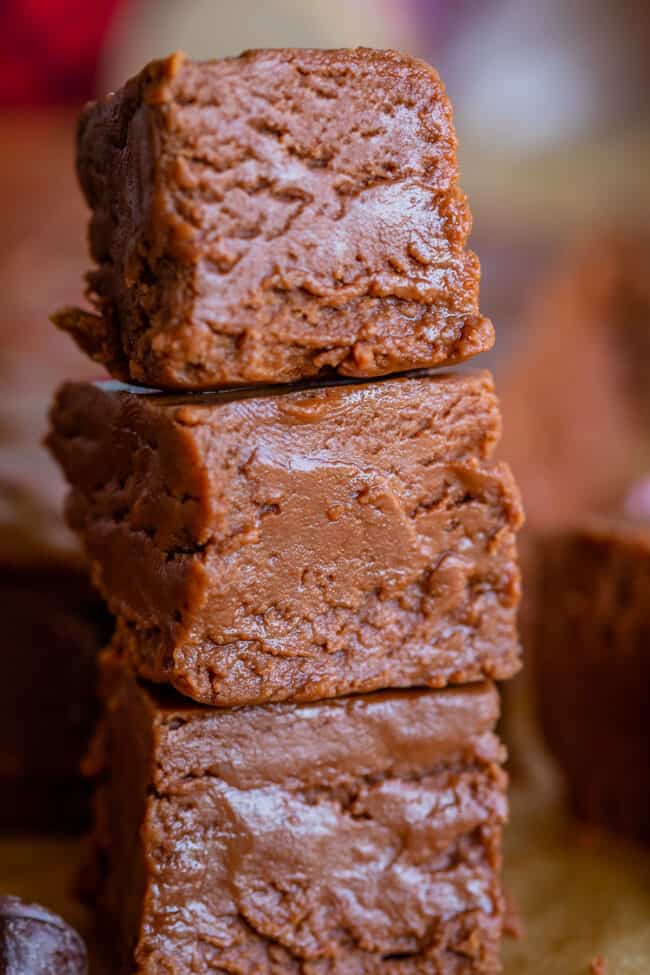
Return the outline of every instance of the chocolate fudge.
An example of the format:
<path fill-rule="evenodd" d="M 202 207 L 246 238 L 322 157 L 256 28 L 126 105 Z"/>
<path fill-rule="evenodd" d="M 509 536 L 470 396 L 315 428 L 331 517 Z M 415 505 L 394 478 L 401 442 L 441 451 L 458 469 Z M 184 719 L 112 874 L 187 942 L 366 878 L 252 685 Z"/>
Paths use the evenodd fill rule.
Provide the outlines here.
<path fill-rule="evenodd" d="M 445 684 L 511 676 L 520 665 L 515 615 L 520 591 L 514 536 L 522 518 L 519 499 L 508 468 L 488 462 L 499 430 L 498 408 L 489 373 L 406 376 L 367 384 L 349 382 L 289 391 L 207 394 L 190 397 L 137 393 L 116 384 L 66 384 L 54 404 L 49 442 L 72 487 L 67 506 L 69 522 L 84 540 L 96 582 L 119 620 L 115 645 L 147 679 L 169 682 L 195 700 L 214 705 L 235 705 L 282 699 L 309 700 L 385 687 Z"/>
<path fill-rule="evenodd" d="M 278 704 L 223 710 L 198 706 L 167 691 L 139 685 L 126 667 L 107 660 L 108 700 L 96 768 L 101 773 L 96 840 L 99 915 L 109 926 L 110 943 L 121 948 L 120 972 L 153 975 L 162 971 L 294 973 L 482 973 L 498 973 L 503 904 L 499 877 L 501 829 L 506 816 L 505 776 L 500 766 L 502 748 L 492 731 L 498 708 L 497 692 L 488 684 L 453 689 L 385 692 L 302 705 Z"/>
<path fill-rule="evenodd" d="M 465 360 L 493 345 L 493 327 L 478 311 L 479 263 L 466 246 L 472 216 L 457 182 L 456 143 L 451 108 L 438 75 L 429 65 L 397 52 L 358 50 L 262 50 L 219 61 L 192 63 L 180 53 L 149 65 L 119 91 L 88 106 L 79 122 L 77 156 L 79 178 L 92 213 L 88 240 L 97 266 L 88 276 L 89 292 L 99 314 L 67 309 L 55 319 L 116 376 L 161 388 L 211 388 L 225 385 L 292 381 L 331 371 L 360 378 Z"/>
<path fill-rule="evenodd" d="M 650 524 L 617 519 L 598 519 L 546 540 L 540 551 L 540 573 L 533 661 L 537 707 L 545 737 L 566 778 L 571 802 L 578 815 L 589 822 L 605 825 L 642 841 L 650 841 L 650 612 Z"/>

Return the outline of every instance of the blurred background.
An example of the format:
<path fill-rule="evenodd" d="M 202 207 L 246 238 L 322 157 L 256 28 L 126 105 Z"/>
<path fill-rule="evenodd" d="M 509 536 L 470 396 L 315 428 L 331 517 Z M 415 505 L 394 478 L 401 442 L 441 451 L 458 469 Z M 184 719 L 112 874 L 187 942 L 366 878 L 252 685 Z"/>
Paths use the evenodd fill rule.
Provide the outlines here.
<path fill-rule="evenodd" d="M 473 245 L 483 264 L 482 309 L 496 324 L 497 346 L 485 362 L 495 370 L 505 419 L 502 455 L 512 464 L 524 498 L 529 523 L 521 542 L 527 593 L 521 618 L 525 648 L 534 644 L 534 579 L 538 536 L 596 512 L 618 511 L 650 466 L 650 1 L 642 0 L 292 0 L 0 0 L 0 335 L 0 613 L 3 623 L 3 678 L 0 688 L 0 826 L 76 829 L 88 814 L 77 768 L 93 720 L 94 654 L 105 640 L 108 624 L 86 587 L 75 543 L 61 522 L 63 483 L 40 444 L 52 391 L 64 378 L 93 377 L 93 366 L 47 321 L 50 313 L 66 303 L 79 304 L 86 268 L 86 214 L 74 173 L 74 121 L 83 102 L 120 85 L 149 59 L 180 48 L 195 58 L 222 57 L 254 46 L 365 46 L 398 48 L 428 60 L 439 69 L 453 102 L 460 145 L 461 179 L 474 215 Z M 580 960 L 588 956 L 596 938 L 582 915 L 593 890 L 602 893 L 602 915 L 592 911 L 594 929 L 637 915 L 640 941 L 647 942 L 647 881 L 627 896 L 621 874 L 582 870 L 585 877 L 572 896 L 580 871 L 542 848 L 532 888 L 529 836 L 517 832 L 509 882 L 526 903 L 526 892 L 552 890 L 549 927 L 559 954 L 578 931 Z M 58 904 L 60 872 L 43 868 L 40 851 L 31 838 L 26 848 L 2 847 L 3 884 L 15 892 L 31 892 L 25 865 L 32 863 L 39 890 L 51 873 L 51 904 Z M 533 754 L 521 724 L 529 712 L 526 694 L 508 692 L 504 727 L 518 776 Z M 556 891 L 568 889 L 576 905 L 564 928 L 559 926 Z M 558 967 L 544 937 L 545 971 L 573 970 L 564 954 Z M 529 946 L 546 923 L 537 903 Z M 648 972 L 646 951 L 643 962 L 611 971 Z M 38 588 L 49 595 L 51 606 L 33 599 Z M 533 842 L 551 835 L 545 819 Z M 616 891 L 616 911 L 605 895 L 609 885 Z M 55 782 L 57 820 L 48 804 Z M 644 496 L 650 518 L 650 480 Z M 51 866 L 62 857 L 56 846 Z"/>

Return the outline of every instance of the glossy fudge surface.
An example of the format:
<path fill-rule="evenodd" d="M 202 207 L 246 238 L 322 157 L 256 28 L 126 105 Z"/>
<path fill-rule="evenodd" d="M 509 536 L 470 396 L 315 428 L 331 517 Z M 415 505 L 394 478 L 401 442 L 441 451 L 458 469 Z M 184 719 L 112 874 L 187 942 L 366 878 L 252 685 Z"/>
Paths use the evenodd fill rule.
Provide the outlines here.
<path fill-rule="evenodd" d="M 566 776 L 569 794 L 576 813 L 587 821 L 613 828 L 635 839 L 650 843 L 650 654 L 650 524 L 603 517 L 547 539 L 541 548 L 539 593 L 536 605 L 534 671 L 537 706 L 546 740 Z"/>
<path fill-rule="evenodd" d="M 498 435 L 498 408 L 488 373 L 407 377 L 366 384 L 348 383 L 290 391 L 176 397 L 134 394 L 117 385 L 64 385 L 53 408 L 49 443 L 72 485 L 67 507 L 69 521 L 85 542 L 96 582 L 120 620 L 115 644 L 145 678 L 173 683 L 182 693 L 207 704 L 230 705 L 285 699 L 308 700 L 393 686 L 441 685 L 490 677 L 507 678 L 518 668 L 519 654 L 515 617 L 520 589 L 514 536 L 521 519 L 520 502 L 508 469 L 487 460 Z"/>
<path fill-rule="evenodd" d="M 146 975 L 191 971 L 195 973 L 356 973 L 497 973 L 503 908 L 499 874 L 501 829 L 506 815 L 505 776 L 500 767 L 502 749 L 492 730 L 499 709 L 496 691 L 488 684 L 435 691 L 386 692 L 301 705 L 275 704 L 237 709 L 211 709 L 136 682 L 127 668 L 108 660 L 106 721 L 96 754 L 100 782 L 96 836 L 98 908 L 121 955 L 121 971 Z"/>
<path fill-rule="evenodd" d="M 326 372 L 365 377 L 464 360 L 491 347 L 494 328 L 478 309 L 479 263 L 466 246 L 472 218 L 464 195 L 457 185 L 456 143 L 451 108 L 437 73 L 427 64 L 394 51 L 358 50 L 263 50 L 220 61 L 195 63 L 178 54 L 151 64 L 118 91 L 88 106 L 79 122 L 77 169 L 91 213 L 89 240 L 96 267 L 87 278 L 98 315 L 67 309 L 56 320 L 116 376 L 160 388 L 211 388 L 225 385 L 293 381 Z"/>

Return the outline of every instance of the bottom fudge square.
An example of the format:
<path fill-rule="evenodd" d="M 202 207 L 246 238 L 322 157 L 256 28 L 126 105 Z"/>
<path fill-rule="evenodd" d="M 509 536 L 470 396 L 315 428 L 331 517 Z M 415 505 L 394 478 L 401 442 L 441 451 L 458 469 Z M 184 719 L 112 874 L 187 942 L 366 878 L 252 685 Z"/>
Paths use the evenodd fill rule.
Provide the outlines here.
<path fill-rule="evenodd" d="M 507 809 L 501 745 L 492 732 L 498 711 L 497 693 L 490 683 L 450 689 L 383 692 L 300 705 L 280 703 L 232 709 L 214 709 L 179 698 L 171 690 L 142 686 L 112 655 L 104 663 L 107 704 L 97 754 L 102 770 L 97 798 L 96 842 L 99 913 L 111 930 L 110 943 L 119 947 L 118 971 L 140 975 L 232 973 L 239 975 L 338 975 L 342 973 L 498 973 L 503 904 L 500 883 L 500 840 Z"/>

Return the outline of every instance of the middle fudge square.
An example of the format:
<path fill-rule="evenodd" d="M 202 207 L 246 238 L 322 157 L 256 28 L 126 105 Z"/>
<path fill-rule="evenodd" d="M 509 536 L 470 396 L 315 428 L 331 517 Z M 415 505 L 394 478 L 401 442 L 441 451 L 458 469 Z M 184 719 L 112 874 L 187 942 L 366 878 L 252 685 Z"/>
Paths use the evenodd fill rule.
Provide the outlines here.
<path fill-rule="evenodd" d="M 491 684 L 439 690 L 392 691 L 299 705 L 280 703 L 234 709 L 210 709 L 136 681 L 128 669 L 108 656 L 104 663 L 106 713 L 95 756 L 101 773 L 96 834 L 97 896 L 103 920 L 123 962 L 119 972 L 156 975 L 186 972 L 282 975 L 412 975 L 423 972 L 486 975 L 500 971 L 498 950 L 503 918 L 500 866 L 501 829 L 507 812 L 501 746 L 492 730 L 498 711 L 498 695 Z"/>
<path fill-rule="evenodd" d="M 54 406 L 49 443 L 72 486 L 67 508 L 69 522 L 84 540 L 96 582 L 119 620 L 115 646 L 145 678 L 169 683 L 198 702 L 226 706 L 283 700 L 312 700 L 384 687 L 433 686 L 512 676 L 520 661 L 515 618 L 520 591 L 514 534 L 521 521 L 520 502 L 508 468 L 488 461 L 499 434 L 499 413 L 489 373 L 423 374 L 365 384 L 342 383 L 316 388 L 175 396 L 132 392 L 116 383 L 64 385 Z"/>

